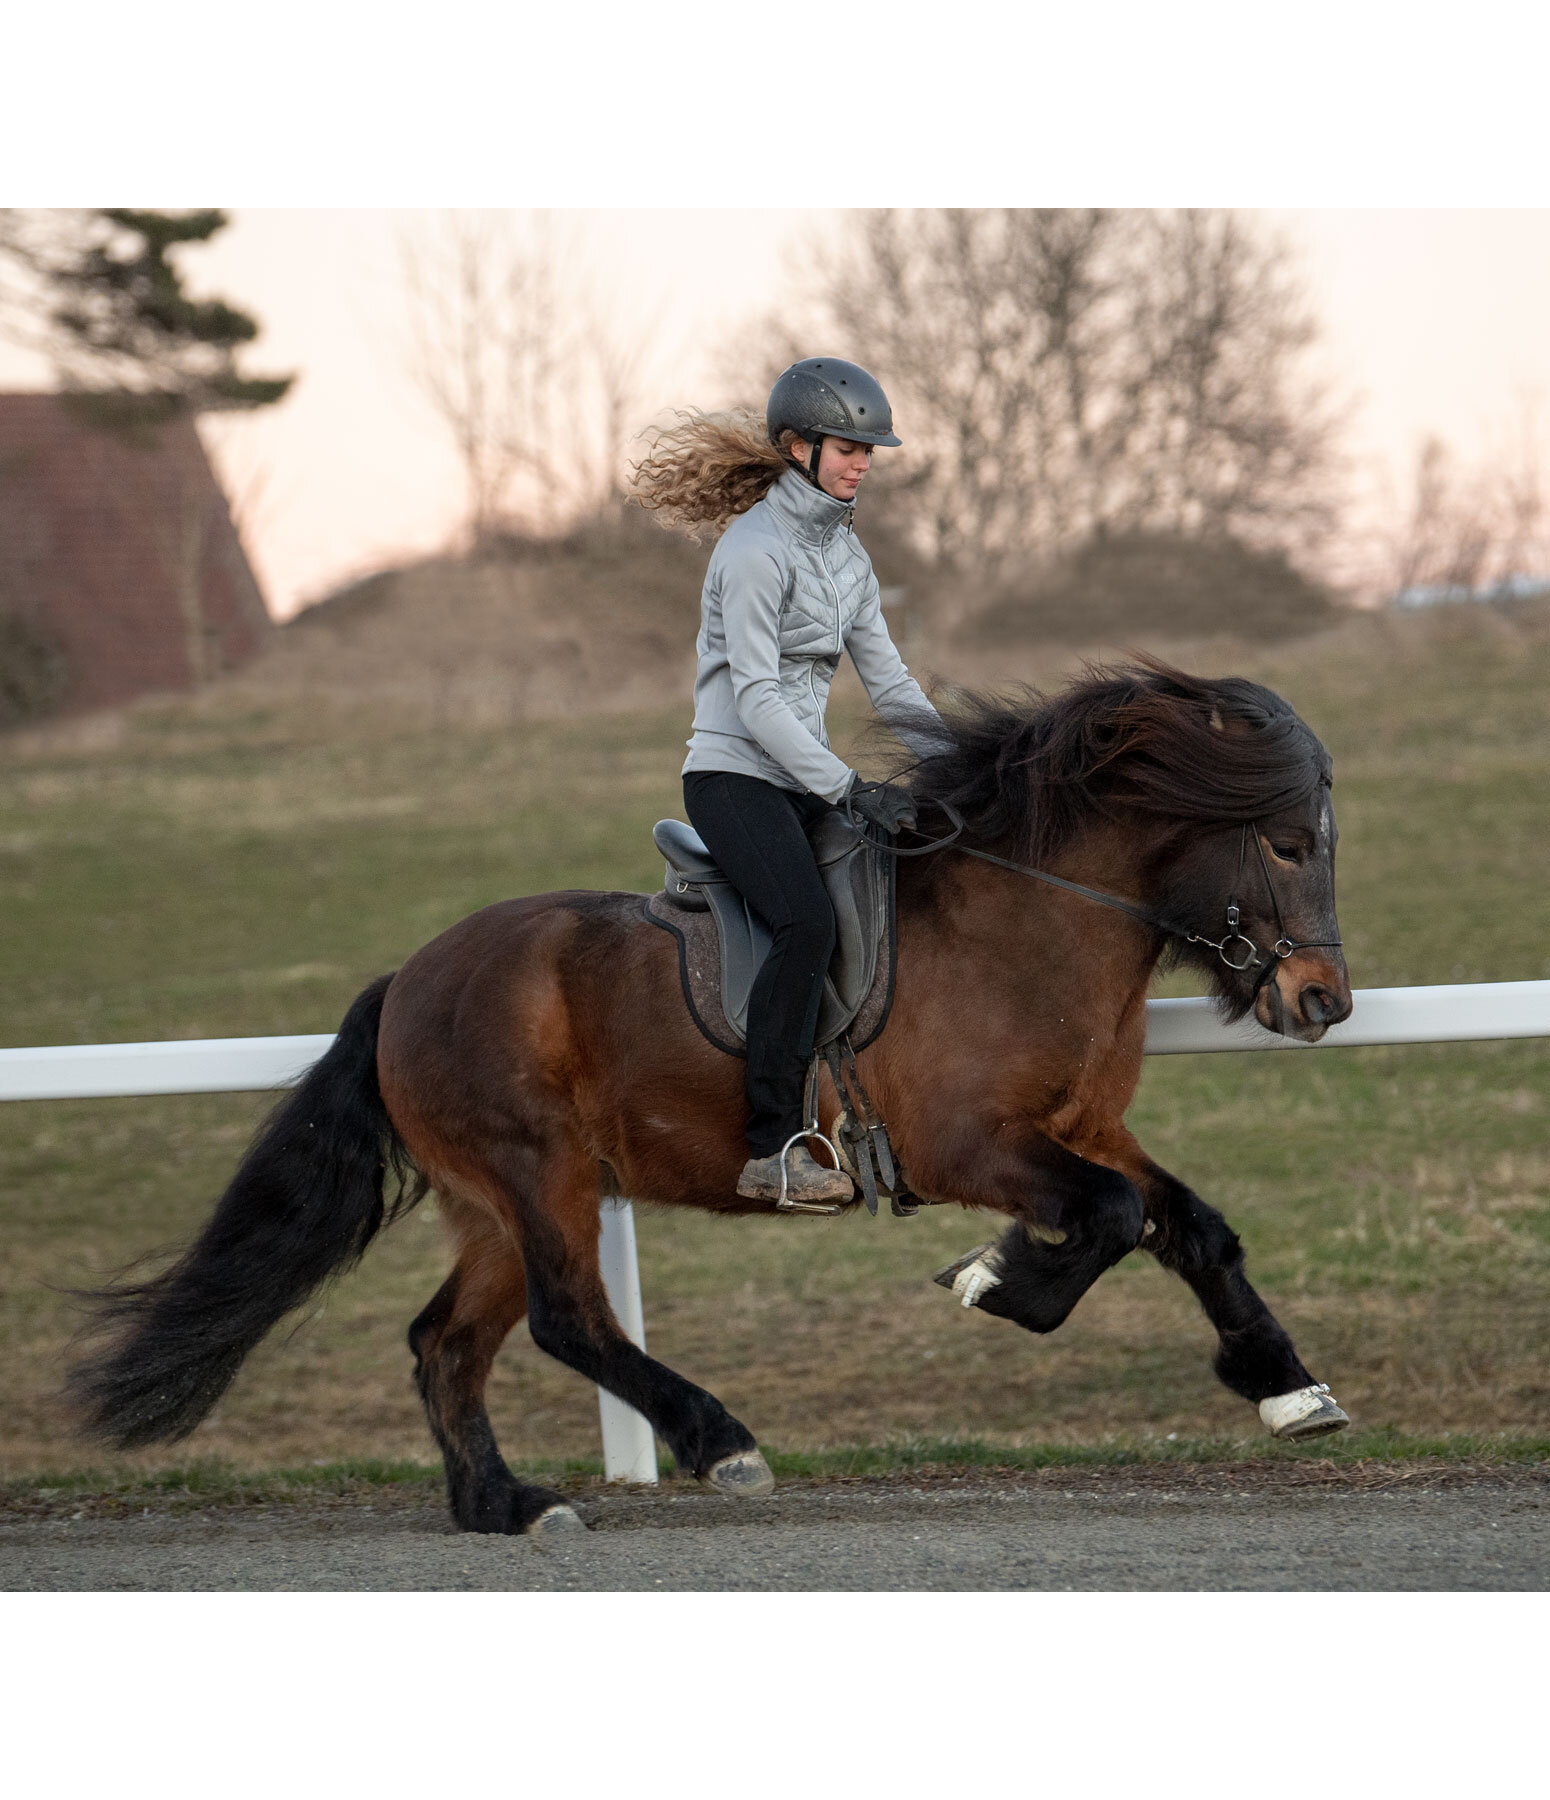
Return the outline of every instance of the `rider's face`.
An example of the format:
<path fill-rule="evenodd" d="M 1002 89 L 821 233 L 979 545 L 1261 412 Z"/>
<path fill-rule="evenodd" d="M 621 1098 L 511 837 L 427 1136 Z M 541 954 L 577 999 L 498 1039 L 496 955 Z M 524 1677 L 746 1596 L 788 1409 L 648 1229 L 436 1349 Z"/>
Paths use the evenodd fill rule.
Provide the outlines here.
<path fill-rule="evenodd" d="M 817 474 L 818 484 L 822 490 L 847 503 L 853 500 L 871 464 L 873 446 L 855 443 L 838 437 L 825 437 L 822 442 L 822 448 Z M 811 445 L 798 438 L 792 445 L 793 453 L 805 468 L 810 466 Z"/>

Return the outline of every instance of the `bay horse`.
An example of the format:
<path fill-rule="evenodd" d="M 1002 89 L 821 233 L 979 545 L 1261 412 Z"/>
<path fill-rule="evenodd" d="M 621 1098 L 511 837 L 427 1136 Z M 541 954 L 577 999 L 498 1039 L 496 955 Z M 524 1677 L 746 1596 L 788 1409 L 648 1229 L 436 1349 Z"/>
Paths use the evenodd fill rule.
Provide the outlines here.
<path fill-rule="evenodd" d="M 1221 1214 L 1148 1157 L 1123 1122 L 1142 1069 L 1147 988 L 1160 963 L 1183 962 L 1207 973 L 1223 1013 L 1311 1043 L 1352 1010 L 1335 911 L 1331 758 L 1286 701 L 1246 679 L 1199 679 L 1145 658 L 1085 674 L 1054 696 L 958 697 L 941 724 L 935 750 L 907 771 L 922 827 L 898 847 L 925 849 L 936 813 L 963 822 L 954 845 L 898 861 L 895 992 L 888 1026 L 859 1060 L 911 1191 L 922 1200 L 1007 1214 L 1005 1233 L 942 1272 L 962 1301 L 1039 1333 L 1055 1330 L 1102 1272 L 1139 1246 L 1188 1282 L 1220 1336 L 1215 1372 L 1281 1436 L 1307 1436 L 1348 1422 L 1248 1281 L 1239 1240 Z M 674 938 L 645 921 L 640 894 L 566 891 L 496 903 L 454 925 L 356 998 L 329 1050 L 267 1119 L 200 1237 L 162 1275 L 95 1295 L 109 1338 L 73 1370 L 68 1384 L 85 1429 L 123 1448 L 185 1436 L 212 1409 L 248 1353 L 280 1318 L 360 1257 L 377 1231 L 434 1188 L 457 1253 L 452 1271 L 409 1329 L 415 1377 L 445 1468 L 452 1518 L 468 1531 L 545 1533 L 581 1525 L 560 1495 L 516 1478 L 502 1460 L 483 1399 L 498 1348 L 525 1315 L 536 1345 L 644 1414 L 681 1467 L 723 1493 L 764 1493 L 773 1481 L 751 1433 L 715 1399 L 630 1343 L 613 1315 L 598 1268 L 601 1196 L 727 1213 L 769 1210 L 734 1191 L 746 1151 L 742 1063 L 703 1038 L 685 1006 Z M 838 1109 L 832 1082 L 820 1082 L 818 1117 L 827 1133 Z"/>

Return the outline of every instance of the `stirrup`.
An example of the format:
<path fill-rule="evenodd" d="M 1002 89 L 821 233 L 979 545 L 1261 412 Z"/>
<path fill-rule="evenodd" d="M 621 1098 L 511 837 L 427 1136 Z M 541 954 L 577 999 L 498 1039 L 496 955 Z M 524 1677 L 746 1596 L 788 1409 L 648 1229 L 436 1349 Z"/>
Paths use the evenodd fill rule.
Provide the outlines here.
<path fill-rule="evenodd" d="M 835 1171 L 844 1173 L 844 1167 L 836 1147 L 818 1128 L 815 1118 L 810 1124 L 792 1135 L 782 1147 L 780 1154 L 781 1187 L 775 1210 L 800 1212 L 828 1216 L 837 1215 L 847 1203 L 820 1204 L 797 1201 L 789 1197 L 789 1173 L 787 1159 L 792 1147 L 809 1139 L 815 1139 L 825 1146 L 833 1157 Z"/>

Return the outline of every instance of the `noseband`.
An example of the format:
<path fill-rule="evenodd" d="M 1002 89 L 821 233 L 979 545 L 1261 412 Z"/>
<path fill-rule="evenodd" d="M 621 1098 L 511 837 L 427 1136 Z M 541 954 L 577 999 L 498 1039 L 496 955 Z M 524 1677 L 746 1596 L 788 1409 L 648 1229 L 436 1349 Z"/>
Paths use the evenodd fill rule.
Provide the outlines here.
<path fill-rule="evenodd" d="M 866 822 L 855 815 L 848 795 L 842 807 L 851 824 L 876 848 L 895 857 L 914 857 L 952 848 L 963 854 L 1049 884 L 1127 915 L 1167 935 L 1216 950 L 1224 965 L 1238 974 L 1259 967 L 1252 994 L 1254 1000 L 1269 983 L 1281 961 L 1304 949 L 1342 947 L 1341 940 L 1300 941 L 1289 938 L 1257 821 L 1245 822 L 1241 828 L 1239 864 L 1235 891 L 1226 908 L 1226 934 L 1216 941 L 1137 904 L 1028 865 L 1020 864 L 959 842 L 966 823 L 951 803 L 938 799 L 931 802 L 945 813 L 954 828 L 949 835 L 910 850 L 883 843 L 867 831 Z M 1242 887 L 1249 833 L 1251 828 L 1278 934 L 1267 956 L 1241 929 L 1241 907 L 1236 890 Z M 1240 955 L 1233 947 L 1241 945 L 1245 953 Z"/>

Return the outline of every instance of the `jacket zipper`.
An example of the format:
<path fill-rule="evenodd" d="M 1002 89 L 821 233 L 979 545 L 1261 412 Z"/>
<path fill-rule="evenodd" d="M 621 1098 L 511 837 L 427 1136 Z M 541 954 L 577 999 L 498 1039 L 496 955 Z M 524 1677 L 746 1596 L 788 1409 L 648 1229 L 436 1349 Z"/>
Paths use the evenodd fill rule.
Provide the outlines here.
<path fill-rule="evenodd" d="M 843 651 L 841 636 L 841 603 L 837 587 L 826 559 L 825 548 L 827 537 L 820 538 L 820 560 L 834 596 L 835 604 L 835 638 L 834 654 L 837 660 Z"/>
<path fill-rule="evenodd" d="M 834 654 L 837 662 L 843 649 L 841 635 L 841 602 L 837 587 L 826 559 L 825 548 L 827 540 L 827 536 L 820 538 L 820 561 L 835 600 L 835 641 Z M 817 711 L 822 741 L 827 741 L 821 710 L 817 697 L 814 682 L 816 659 L 810 659 L 808 676 L 810 695 Z"/>

